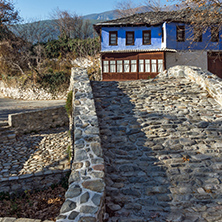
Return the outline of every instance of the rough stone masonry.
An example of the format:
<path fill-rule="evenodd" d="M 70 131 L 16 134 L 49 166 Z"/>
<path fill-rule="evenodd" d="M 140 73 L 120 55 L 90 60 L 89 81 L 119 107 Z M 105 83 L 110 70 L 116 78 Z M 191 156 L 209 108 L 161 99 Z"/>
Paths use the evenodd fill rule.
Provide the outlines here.
<path fill-rule="evenodd" d="M 221 106 L 213 99 L 221 97 L 221 81 L 211 74 L 205 73 L 198 69 L 180 67 L 176 67 L 152 80 L 143 80 L 120 82 L 92 82 L 93 98 L 91 92 L 91 88 L 85 74 L 81 72 L 82 77 L 77 77 L 76 87 L 75 112 L 75 162 L 70 179 L 70 187 L 66 194 L 67 199 L 62 208 L 58 221 L 79 221 L 137 222 L 167 222 L 175 221 L 198 222 L 207 221 L 218 222 L 222 221 L 222 185 L 221 181 L 222 171 L 222 111 Z M 94 110 L 93 99 L 95 102 L 100 134 L 97 130 L 97 120 L 92 124 L 89 119 L 90 115 L 96 120 Z M 102 212 L 104 195 L 105 193 L 105 211 L 102 219 L 98 216 L 98 212 Z M 92 145 L 96 138 L 98 145 L 96 151 Z M 201 87 L 189 79 L 201 81 Z M 103 157 L 105 165 L 105 175 L 103 175 Z M 95 190 L 97 181 L 99 190 Z M 103 183 L 105 179 L 105 191 Z M 83 186 L 86 182 L 87 187 Z"/>
<path fill-rule="evenodd" d="M 106 213 L 104 221 L 115 222 L 177 221 L 197 222 L 204 221 L 222 221 L 222 185 L 221 181 L 222 171 L 222 111 L 221 106 L 204 90 L 198 85 L 185 78 L 163 76 L 152 80 L 147 80 L 120 82 L 93 82 L 93 89 L 100 128 L 101 138 L 101 144 L 104 152 L 105 166 L 106 200 L 105 198 Z"/>

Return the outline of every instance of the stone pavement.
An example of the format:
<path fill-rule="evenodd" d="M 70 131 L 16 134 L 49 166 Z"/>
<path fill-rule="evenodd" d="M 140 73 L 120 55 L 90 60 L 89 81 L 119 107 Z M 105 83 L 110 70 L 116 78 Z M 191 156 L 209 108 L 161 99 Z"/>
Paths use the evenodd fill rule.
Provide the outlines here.
<path fill-rule="evenodd" d="M 68 133 L 68 127 L 60 127 L 58 128 L 51 129 L 44 131 L 20 136 L 16 138 L 16 142 L 12 141 L 4 144 L 0 144 L 0 182 L 17 178 L 19 179 L 26 178 L 27 174 L 32 175 L 41 175 L 48 174 L 53 171 L 58 170 L 66 170 L 70 168 L 68 159 L 67 148 L 70 144 L 70 139 Z"/>
<path fill-rule="evenodd" d="M 106 167 L 105 171 L 106 189 L 106 210 L 105 221 L 112 222 L 142 222 L 153 221 L 160 222 L 173 221 L 199 222 L 206 221 L 211 222 L 222 221 L 222 185 L 221 181 L 222 173 L 222 109 L 208 94 L 197 85 L 183 78 L 159 78 L 161 79 L 119 82 L 92 82 L 99 123 Z"/>

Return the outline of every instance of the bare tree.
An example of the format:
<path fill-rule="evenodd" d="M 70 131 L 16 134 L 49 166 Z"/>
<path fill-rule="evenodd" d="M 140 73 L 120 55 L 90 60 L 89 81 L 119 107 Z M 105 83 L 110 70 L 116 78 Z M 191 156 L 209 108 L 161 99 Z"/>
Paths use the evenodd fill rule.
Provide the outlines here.
<path fill-rule="evenodd" d="M 119 2 L 118 1 L 115 7 L 115 11 L 118 18 L 119 18 L 132 15 L 133 14 L 141 12 L 141 10 L 140 6 L 135 4 L 130 0 L 123 0 Z"/>
<path fill-rule="evenodd" d="M 171 10 L 172 2 L 160 0 L 146 0 L 144 3 L 144 7 L 142 8 L 146 11 L 167 11 Z"/>
<path fill-rule="evenodd" d="M 0 69 L 5 71 L 9 73 L 6 74 L 13 74 L 18 72 L 19 71 L 22 75 L 26 76 L 25 70 L 28 66 L 28 63 L 30 59 L 30 52 L 28 49 L 30 46 L 25 43 L 22 39 L 7 39 L 9 40 L 5 40 L 0 43 L 0 61 L 1 65 Z"/>
<path fill-rule="evenodd" d="M 146 12 L 147 11 L 162 11 L 164 7 L 164 6 L 161 0 L 148 0 L 144 2 Z"/>
<path fill-rule="evenodd" d="M 190 19 L 194 27 L 204 30 L 208 29 L 210 27 L 218 27 L 220 31 L 222 27 L 222 0 L 181 0 L 181 3 L 191 15 Z"/>
<path fill-rule="evenodd" d="M 11 31 L 18 37 L 33 44 L 35 44 L 43 42 L 47 42 L 47 41 L 52 39 L 55 38 L 56 34 L 57 34 L 55 29 L 53 25 L 49 22 L 50 23 L 44 23 L 44 24 L 40 21 L 32 21 L 32 20 L 24 24 L 15 25 L 10 28 Z"/>
<path fill-rule="evenodd" d="M 84 26 L 82 28 L 83 38 L 86 39 L 92 36 L 93 30 L 92 31 L 92 26 L 90 22 L 90 20 L 85 20 L 84 22 Z"/>
<path fill-rule="evenodd" d="M 8 0 L 0 0 L 0 25 L 3 26 L 7 25 L 11 25 L 17 22 L 18 20 L 19 22 L 20 17 L 18 15 L 18 11 L 16 10 L 15 9 L 13 4 L 12 1 Z"/>
<path fill-rule="evenodd" d="M 82 17 L 77 15 L 76 13 L 70 13 L 67 11 L 62 11 L 58 9 L 56 9 L 53 13 L 52 18 L 54 19 L 56 27 L 58 27 L 61 36 L 68 38 L 77 38 L 81 39 L 84 38 L 88 38 L 92 33 L 92 31 L 90 27 L 90 23 L 89 20 L 84 21 Z"/>

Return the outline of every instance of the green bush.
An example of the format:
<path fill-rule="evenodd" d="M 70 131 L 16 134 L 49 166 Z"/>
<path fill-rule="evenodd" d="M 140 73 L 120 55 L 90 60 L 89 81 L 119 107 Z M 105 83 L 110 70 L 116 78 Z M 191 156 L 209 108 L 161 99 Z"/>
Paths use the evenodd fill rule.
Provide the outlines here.
<path fill-rule="evenodd" d="M 42 75 L 38 77 L 38 81 L 37 81 L 40 85 L 43 88 L 49 91 L 49 93 L 50 93 L 54 94 L 60 90 L 63 90 L 67 89 L 69 85 L 70 78 L 69 74 L 68 74 L 64 72 L 58 72 L 52 73 L 54 72 L 48 72 L 50 73 L 42 74 Z M 62 89 L 61 88 L 62 86 Z"/>
<path fill-rule="evenodd" d="M 85 56 L 93 56 L 99 53 L 100 47 L 99 38 L 76 39 L 70 38 L 71 39 L 64 38 L 60 38 L 57 40 L 53 40 L 45 44 L 45 49 L 47 58 L 51 59 L 54 58 L 58 58 L 62 55 L 63 56 L 67 54 L 67 53 L 71 53 L 76 56 L 78 57 Z"/>
<path fill-rule="evenodd" d="M 65 108 L 68 115 L 68 116 L 72 116 L 72 110 L 73 110 L 72 106 L 73 92 L 74 91 L 70 91 L 67 96 L 67 98 Z"/>

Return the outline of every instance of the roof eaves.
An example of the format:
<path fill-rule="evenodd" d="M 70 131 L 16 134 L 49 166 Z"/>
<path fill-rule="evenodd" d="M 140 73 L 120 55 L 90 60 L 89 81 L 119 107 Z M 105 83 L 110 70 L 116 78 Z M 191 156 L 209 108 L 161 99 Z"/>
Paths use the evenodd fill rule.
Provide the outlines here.
<path fill-rule="evenodd" d="M 128 53 L 133 52 L 171 52 L 175 53 L 178 51 L 174 49 L 170 49 L 164 48 L 162 49 L 139 49 L 123 50 L 114 50 L 100 51 L 101 54 L 110 53 L 125 53 L 130 52 Z"/>

